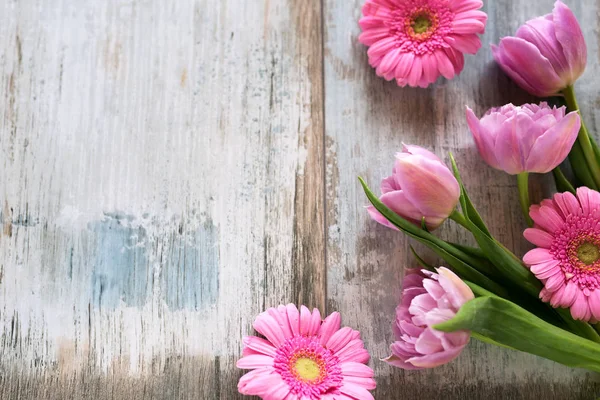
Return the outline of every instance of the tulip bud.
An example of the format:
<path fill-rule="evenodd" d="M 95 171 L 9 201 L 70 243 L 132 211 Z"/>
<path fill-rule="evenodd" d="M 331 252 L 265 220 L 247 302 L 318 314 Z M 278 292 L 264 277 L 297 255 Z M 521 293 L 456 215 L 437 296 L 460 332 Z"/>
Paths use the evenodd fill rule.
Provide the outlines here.
<path fill-rule="evenodd" d="M 440 226 L 454 210 L 459 200 L 460 190 L 457 180 L 450 171 L 437 156 L 425 149 L 417 146 L 404 145 L 402 153 L 396 153 L 396 160 L 392 175 L 382 180 L 381 185 L 382 195 L 380 199 L 388 208 L 407 220 L 419 226 L 424 216 L 426 225 L 430 231 Z M 382 224 L 392 228 L 396 228 L 371 205 L 367 210 L 373 219 Z"/>
<path fill-rule="evenodd" d="M 492 108 L 479 120 L 468 106 L 466 112 L 467 121 L 478 149 L 483 159 L 492 167 L 514 175 L 526 172 L 547 173 L 559 165 L 567 156 L 577 137 L 581 122 L 577 111 L 565 115 L 565 106 L 559 108 L 555 107 L 551 108 L 543 101 L 539 106 L 534 104 L 527 104 L 519 107 L 509 104 L 499 108 Z"/>
<path fill-rule="evenodd" d="M 587 49 L 582 31 L 572 11 L 562 1 L 556 1 L 553 13 L 527 21 L 516 33 L 516 37 L 504 37 L 497 46 L 492 45 L 493 56 L 504 72 L 520 86 L 530 93 L 539 97 L 546 97 L 555 95 L 574 83 L 584 72 L 587 60 Z"/>
<path fill-rule="evenodd" d="M 396 340 L 390 347 L 392 354 L 384 361 L 403 369 L 413 369 L 432 368 L 449 362 L 458 356 L 467 344 L 470 338 L 470 331 L 457 331 L 448 333 L 435 330 L 432 326 L 452 319 L 463 305 L 474 298 L 473 292 L 460 278 L 447 268 L 442 267 L 437 269 L 437 273 L 413 269 L 408 271 L 404 279 L 402 299 L 396 310 L 396 320 L 393 326 Z"/>

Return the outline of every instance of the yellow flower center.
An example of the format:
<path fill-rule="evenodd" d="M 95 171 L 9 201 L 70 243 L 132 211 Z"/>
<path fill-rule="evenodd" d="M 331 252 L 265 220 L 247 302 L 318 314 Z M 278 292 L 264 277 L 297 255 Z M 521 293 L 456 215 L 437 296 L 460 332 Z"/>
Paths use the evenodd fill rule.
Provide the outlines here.
<path fill-rule="evenodd" d="M 410 17 L 405 20 L 405 33 L 414 40 L 421 41 L 426 40 L 434 34 L 439 24 L 438 18 L 436 14 L 426 7 L 420 7 L 412 10 Z"/>
<path fill-rule="evenodd" d="M 426 15 L 420 14 L 422 15 L 417 15 L 413 20 L 411 24 L 411 26 L 416 34 L 420 34 L 425 32 L 430 28 L 431 24 L 430 20 L 428 19 Z"/>
<path fill-rule="evenodd" d="M 583 242 L 577 249 L 577 258 L 586 265 L 590 265 L 597 261 L 600 257 L 600 251 L 598 247 L 594 244 L 589 242 Z"/>
<path fill-rule="evenodd" d="M 312 382 L 316 380 L 320 377 L 321 373 L 321 367 L 313 360 L 309 358 L 298 358 L 295 363 L 294 368 L 297 374 L 298 378 L 306 382 Z"/>

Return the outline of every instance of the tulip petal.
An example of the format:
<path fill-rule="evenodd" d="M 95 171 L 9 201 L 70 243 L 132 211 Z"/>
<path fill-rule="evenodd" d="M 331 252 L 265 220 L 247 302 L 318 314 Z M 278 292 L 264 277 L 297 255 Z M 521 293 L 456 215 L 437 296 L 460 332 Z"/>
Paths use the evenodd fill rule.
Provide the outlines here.
<path fill-rule="evenodd" d="M 413 357 L 406 360 L 406 362 L 411 364 L 417 367 L 424 368 L 433 368 L 447 363 L 458 357 L 464 347 L 458 347 L 456 348 L 450 349 L 442 352 L 418 357 Z"/>
<path fill-rule="evenodd" d="M 420 156 L 414 156 L 396 159 L 397 180 L 403 189 L 404 196 L 408 202 L 420 211 L 420 215 L 425 216 L 427 222 L 439 226 L 442 220 L 448 217 L 458 202 L 460 191 L 458 183 L 453 175 L 445 165 L 439 162 L 430 160 Z"/>
<path fill-rule="evenodd" d="M 568 71 L 568 64 L 563 52 L 562 46 L 556 38 L 555 29 L 555 23 L 551 20 L 545 17 L 539 17 L 529 21 L 517 30 L 516 36 L 525 40 L 536 46 L 544 57 L 548 59 L 559 76 L 561 71 Z"/>
<path fill-rule="evenodd" d="M 397 214 L 410 221 L 418 225 L 421 225 L 421 220 L 424 214 L 411 203 L 406 196 L 406 192 L 402 190 L 389 192 L 381 196 L 380 200 L 389 208 Z"/>
<path fill-rule="evenodd" d="M 570 78 L 568 84 L 574 83 L 581 75 L 584 72 L 587 61 L 587 49 L 584 37 L 580 26 L 572 11 L 561 1 L 556 1 L 553 13 L 553 20 L 555 25 L 556 37 L 562 46 L 564 54 L 569 63 L 570 69 Z"/>
<path fill-rule="evenodd" d="M 578 135 L 581 124 L 580 118 L 578 112 L 572 112 L 568 114 L 555 125 L 537 139 L 526 162 L 526 170 L 530 172 L 545 173 L 549 172 L 561 163 L 568 155 Z"/>
<path fill-rule="evenodd" d="M 468 125 L 472 133 L 478 150 L 484 161 L 492 167 L 497 169 L 501 169 L 501 167 L 495 156 L 495 140 L 496 132 L 485 130 L 480 121 L 469 107 L 467 107 L 466 114 Z M 496 113 L 492 115 L 483 118 L 494 119 L 498 127 L 506 119 L 502 114 Z"/>
<path fill-rule="evenodd" d="M 501 40 L 499 48 L 497 51 L 502 56 L 496 59 L 500 65 L 510 77 L 520 83 L 512 74 L 516 73 L 521 81 L 527 82 L 527 86 L 532 89 L 531 93 L 538 96 L 543 97 L 554 95 L 567 86 L 559 77 L 554 70 L 549 60 L 543 56 L 537 47 L 523 39 L 512 37 L 506 37 Z"/>

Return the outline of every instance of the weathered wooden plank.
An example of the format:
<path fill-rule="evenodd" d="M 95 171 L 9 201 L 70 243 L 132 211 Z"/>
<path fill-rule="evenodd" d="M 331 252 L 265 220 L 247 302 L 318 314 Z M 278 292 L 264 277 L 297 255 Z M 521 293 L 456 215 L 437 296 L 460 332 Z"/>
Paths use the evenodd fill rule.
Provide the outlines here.
<path fill-rule="evenodd" d="M 370 221 L 362 206 L 368 204 L 355 177 L 362 175 L 376 189 L 380 179 L 391 172 L 393 156 L 403 142 L 426 146 L 445 158 L 448 151 L 454 152 L 471 195 L 498 238 L 522 255 L 527 247 L 521 235 L 523 224 L 518 206 L 514 179 L 485 166 L 477 155 L 464 118 L 464 107 L 466 103 L 481 113 L 491 106 L 511 102 L 520 103 L 532 100 L 506 78 L 493 63 L 488 44 L 514 32 L 526 19 L 551 11 L 553 0 L 530 2 L 486 1 L 485 9 L 489 16 L 488 28 L 483 38 L 484 48 L 476 57 L 469 56 L 462 76 L 450 82 L 443 81 L 429 89 L 403 89 L 379 79 L 368 65 L 366 50 L 358 41 L 361 0 L 343 2 L 325 0 L 324 14 L 325 34 L 326 152 L 327 156 L 328 296 L 330 307 L 342 311 L 345 322 L 360 329 L 373 356 L 372 364 L 378 378 L 378 388 L 374 396 L 379 399 L 591 399 L 600 392 L 600 386 L 592 375 L 566 368 L 529 355 L 507 351 L 473 342 L 456 362 L 431 371 L 407 372 L 392 368 L 377 359 L 387 356 L 396 301 L 400 295 L 402 268 L 415 266 L 408 251 L 409 240 Z M 598 86 L 597 3 L 592 1 L 570 2 L 582 22 L 589 45 L 590 65 L 586 74 L 577 86 L 590 123 L 595 128 L 595 90 Z M 439 233 L 444 237 L 466 239 L 466 234 L 448 223 Z M 535 178 L 536 198 L 549 189 L 549 180 Z"/>
<path fill-rule="evenodd" d="M 323 308 L 325 297 L 325 266 L 321 8 L 320 1 L 183 0 L 175 2 L 137 0 L 97 2 L 27 0 L 0 4 L 0 179 L 1 229 L 0 242 L 0 335 L 0 399 L 105 399 L 238 398 L 235 362 L 241 352 L 241 335 L 250 333 L 253 317 L 267 306 L 298 301 Z"/>

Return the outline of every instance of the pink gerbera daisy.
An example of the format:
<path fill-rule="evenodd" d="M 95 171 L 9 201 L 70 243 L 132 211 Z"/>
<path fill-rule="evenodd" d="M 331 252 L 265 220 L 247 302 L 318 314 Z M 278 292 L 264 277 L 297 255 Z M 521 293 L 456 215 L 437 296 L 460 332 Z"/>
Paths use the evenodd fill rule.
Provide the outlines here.
<path fill-rule="evenodd" d="M 555 307 L 569 308 L 574 319 L 588 321 L 595 323 L 600 320 L 600 193 L 585 187 L 577 188 L 577 197 L 568 192 L 555 194 L 552 200 L 546 199 L 539 205 L 530 206 L 530 215 L 535 223 L 534 228 L 526 229 L 524 233 L 525 239 L 539 247 L 528 252 L 524 257 L 524 261 L 535 275 L 545 284 L 540 294 L 541 298 Z"/>
<path fill-rule="evenodd" d="M 264 399 L 277 400 L 315 400 L 319 399 L 336 400 L 370 400 L 374 397 L 368 392 L 376 387 L 372 369 L 365 364 L 370 359 L 358 332 L 347 327 L 340 329 L 341 315 L 335 311 L 322 322 L 320 312 L 316 309 L 311 312 L 303 305 L 300 310 L 293 304 L 269 309 L 258 316 L 254 323 L 255 330 L 266 337 L 266 340 L 255 336 L 244 337 L 243 357 L 237 363 L 238 368 L 254 370 L 242 376 L 237 387 L 240 393 L 259 396 Z"/>
<path fill-rule="evenodd" d="M 484 4 L 479 0 L 367 0 L 362 11 L 364 16 L 359 22 L 363 31 L 359 38 L 362 43 L 370 47 L 368 51 L 370 65 L 376 68 L 377 75 L 389 80 L 396 79 L 399 86 L 427 87 L 441 75 L 450 80 L 460 73 L 464 66 L 464 53 L 474 54 L 482 47 L 478 35 L 484 32 L 487 15 L 479 10 Z"/>

